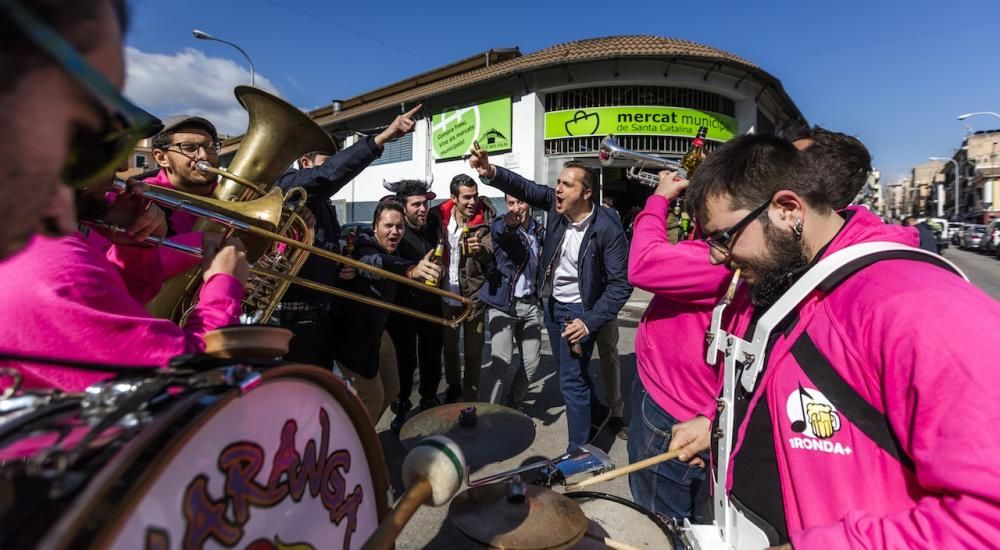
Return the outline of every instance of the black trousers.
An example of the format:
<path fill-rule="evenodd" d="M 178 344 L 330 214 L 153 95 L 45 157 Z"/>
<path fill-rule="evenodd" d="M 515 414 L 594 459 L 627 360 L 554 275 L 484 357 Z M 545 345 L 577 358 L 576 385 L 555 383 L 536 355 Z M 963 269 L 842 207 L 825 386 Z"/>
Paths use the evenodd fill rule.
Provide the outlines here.
<path fill-rule="evenodd" d="M 329 369 L 333 367 L 334 353 L 333 322 L 332 315 L 327 307 L 321 307 L 316 309 L 307 311 L 279 311 L 275 313 L 274 317 L 282 327 L 289 329 L 294 333 L 289 345 L 289 352 L 283 357 L 285 360 L 314 365 Z"/>
<path fill-rule="evenodd" d="M 414 373 L 419 365 L 420 371 L 419 395 L 423 399 L 435 398 L 442 377 L 443 326 L 397 314 L 390 314 L 386 327 L 395 347 L 399 372 L 400 390 L 399 396 L 400 400 L 408 400 L 412 394 Z"/>

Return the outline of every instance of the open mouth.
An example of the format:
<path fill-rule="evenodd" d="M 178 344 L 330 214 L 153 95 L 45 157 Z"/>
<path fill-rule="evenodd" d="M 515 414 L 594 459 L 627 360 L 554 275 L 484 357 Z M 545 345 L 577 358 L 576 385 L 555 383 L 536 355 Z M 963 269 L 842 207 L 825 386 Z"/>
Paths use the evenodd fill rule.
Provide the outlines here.
<path fill-rule="evenodd" d="M 556 204 L 557 208 L 562 208 L 563 204 L 564 204 L 564 200 L 562 197 L 556 196 Z"/>

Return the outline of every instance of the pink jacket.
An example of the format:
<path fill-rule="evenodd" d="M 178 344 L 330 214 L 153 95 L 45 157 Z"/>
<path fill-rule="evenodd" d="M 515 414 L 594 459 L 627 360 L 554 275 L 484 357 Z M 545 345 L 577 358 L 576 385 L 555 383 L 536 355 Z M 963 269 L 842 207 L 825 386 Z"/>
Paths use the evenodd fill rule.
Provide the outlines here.
<path fill-rule="evenodd" d="M 205 349 L 202 337 L 207 331 L 238 322 L 243 289 L 237 278 L 223 274 L 214 275 L 201 289 L 198 304 L 183 330 L 171 321 L 151 317 L 140 302 L 158 289 L 159 259 L 157 249 L 110 246 L 102 253 L 100 239 L 96 248 L 78 233 L 64 238 L 35 237 L 24 251 L 0 264 L 0 279 L 7 290 L 0 304 L 0 346 L 10 351 L 51 357 L 129 365 L 166 365 L 173 356 Z M 67 391 L 78 391 L 110 375 L 60 367 L 24 364 L 18 366 L 24 379 L 24 388 L 57 388 Z"/>
<path fill-rule="evenodd" d="M 643 385 L 653 400 L 664 410 L 679 421 L 685 421 L 699 414 L 714 418 L 715 400 L 720 393 L 721 379 L 717 369 L 705 362 L 705 333 L 710 323 L 713 308 L 725 292 L 733 274 L 725 266 L 710 264 L 709 247 L 702 241 L 682 241 L 672 245 L 668 239 L 666 224 L 669 203 L 663 196 L 651 195 L 634 222 L 628 269 L 630 284 L 654 294 L 638 327 L 635 343 L 638 373 Z"/>
<path fill-rule="evenodd" d="M 763 396 L 768 400 L 788 531 L 795 548 L 962 548 L 995 546 L 1000 537 L 1000 442 L 993 429 L 1000 424 L 1000 379 L 995 366 L 1000 353 L 1000 305 L 971 284 L 935 265 L 905 260 L 885 260 L 857 272 L 827 294 L 817 291 L 798 307 L 799 320 L 789 334 L 778 337 L 746 416 L 747 420 Z M 877 445 L 826 400 L 790 353 L 792 345 L 804 330 L 836 371 L 868 403 L 885 415 L 903 450 L 915 462 L 912 472 Z M 885 225 L 875 216 L 860 207 L 827 249 L 828 254 L 858 242 L 889 241 L 917 245 L 916 236 L 911 229 Z M 747 421 L 738 430 L 738 442 L 745 442 Z M 729 487 L 734 476 L 754 474 L 731 470 Z M 799 432 L 791 429 L 799 420 Z"/>
<path fill-rule="evenodd" d="M 199 218 L 182 212 L 176 212 L 166 211 L 170 230 L 168 236 L 170 240 L 190 246 L 200 247 L 202 243 L 202 232 L 192 232 L 193 225 Z M 162 280 L 166 280 L 185 272 L 191 268 L 200 264 L 200 260 L 192 256 L 165 248 L 160 248 L 160 253 L 162 265 Z M 174 189 L 165 170 L 161 169 L 153 176 L 142 181 L 150 185 Z"/>

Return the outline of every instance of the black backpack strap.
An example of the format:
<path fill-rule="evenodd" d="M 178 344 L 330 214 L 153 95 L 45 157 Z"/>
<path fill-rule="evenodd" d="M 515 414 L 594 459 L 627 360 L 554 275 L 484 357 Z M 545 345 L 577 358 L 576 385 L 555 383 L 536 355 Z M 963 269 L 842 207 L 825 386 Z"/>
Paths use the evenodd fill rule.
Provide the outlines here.
<path fill-rule="evenodd" d="M 835 407 L 876 444 L 912 471 L 914 467 L 913 461 L 903 449 L 886 416 L 860 396 L 856 390 L 845 381 L 816 346 L 807 332 L 803 331 L 793 344 L 791 353 L 807 376 Z M 904 250 L 900 249 L 877 252 L 849 261 L 825 278 L 816 288 L 827 294 L 853 274 L 879 261 L 894 259 L 902 259 L 925 262 L 947 269 L 961 276 L 950 263 L 940 257 L 917 250 Z"/>
<path fill-rule="evenodd" d="M 815 384 L 817 389 L 848 419 L 871 440 L 905 466 L 912 471 L 914 467 L 912 460 L 903 449 L 886 416 L 860 396 L 855 389 L 846 382 L 818 349 L 807 332 L 803 331 L 793 344 L 791 353 L 810 380 Z"/>

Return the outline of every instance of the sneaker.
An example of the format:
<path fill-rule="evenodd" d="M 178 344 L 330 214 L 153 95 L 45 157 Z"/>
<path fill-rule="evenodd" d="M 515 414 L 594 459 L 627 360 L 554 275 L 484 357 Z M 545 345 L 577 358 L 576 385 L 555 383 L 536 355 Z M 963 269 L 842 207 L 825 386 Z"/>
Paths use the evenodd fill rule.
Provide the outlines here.
<path fill-rule="evenodd" d="M 623 418 L 619 416 L 613 416 L 608 421 L 608 428 L 620 439 L 628 441 L 629 429 Z"/>
<path fill-rule="evenodd" d="M 459 385 L 449 385 L 446 391 L 444 402 L 446 404 L 455 403 L 460 401 L 462 397 L 463 391 L 462 387 Z"/>
<path fill-rule="evenodd" d="M 390 405 L 390 410 L 394 413 L 399 414 L 401 408 L 404 413 L 408 411 L 412 408 L 412 403 L 408 400 L 395 399 L 397 400 L 392 401 Z"/>
<path fill-rule="evenodd" d="M 419 408 L 421 412 L 425 411 L 440 405 L 441 404 L 437 396 L 427 398 L 421 398 L 419 404 Z"/>

